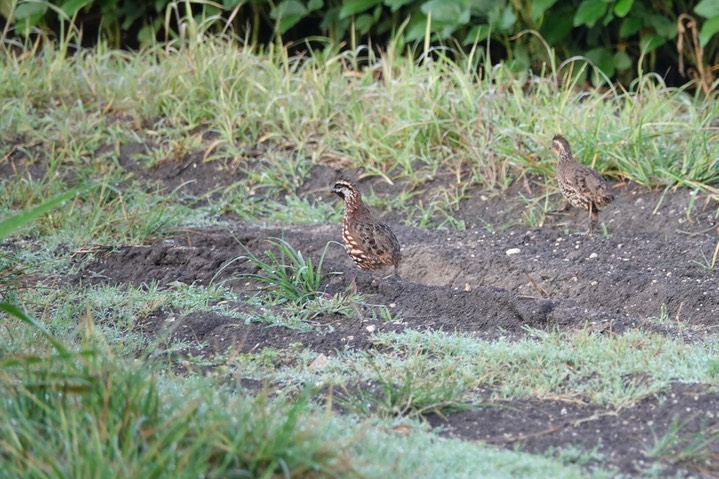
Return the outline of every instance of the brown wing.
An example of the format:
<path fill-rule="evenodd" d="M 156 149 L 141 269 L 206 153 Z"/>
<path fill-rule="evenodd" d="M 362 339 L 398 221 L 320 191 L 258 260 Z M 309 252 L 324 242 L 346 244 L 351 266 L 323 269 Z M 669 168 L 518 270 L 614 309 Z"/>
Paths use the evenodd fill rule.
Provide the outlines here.
<path fill-rule="evenodd" d="M 597 207 L 601 207 L 608 204 L 613 200 L 613 196 L 609 191 L 608 187 L 603 177 L 593 169 L 578 163 L 569 164 L 563 174 L 563 180 L 560 185 L 567 196 L 572 196 L 574 201 L 570 200 L 574 205 L 588 209 L 590 203 Z"/>
<path fill-rule="evenodd" d="M 371 269 L 386 265 L 397 265 L 401 259 L 400 246 L 396 237 L 389 227 L 382 223 L 358 221 L 349 225 L 348 229 L 350 234 L 357 244 L 357 248 L 364 253 L 363 257 L 355 259 L 362 269 Z"/>
<path fill-rule="evenodd" d="M 582 165 L 583 174 L 581 179 L 578 183 L 581 194 L 586 195 L 595 205 L 599 207 L 607 205 L 613 200 L 613 196 L 609 191 L 605 180 L 599 173 L 592 169 Z"/>

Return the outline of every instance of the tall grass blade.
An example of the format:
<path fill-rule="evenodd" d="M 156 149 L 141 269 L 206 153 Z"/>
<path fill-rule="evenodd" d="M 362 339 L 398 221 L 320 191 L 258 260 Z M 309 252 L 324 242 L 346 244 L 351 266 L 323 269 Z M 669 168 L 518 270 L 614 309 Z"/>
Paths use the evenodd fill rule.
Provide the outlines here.
<path fill-rule="evenodd" d="M 15 305 L 7 303 L 0 303 L 0 309 L 37 329 L 52 345 L 58 353 L 65 355 L 70 354 L 66 347 L 51 334 L 47 330 L 44 326 L 35 320 Z"/>
<path fill-rule="evenodd" d="M 13 216 L 0 222 L 0 240 L 4 239 L 17 229 L 28 223 L 37 217 L 51 210 L 66 201 L 72 198 L 83 190 L 83 188 L 75 188 L 53 198 L 25 212 Z"/>

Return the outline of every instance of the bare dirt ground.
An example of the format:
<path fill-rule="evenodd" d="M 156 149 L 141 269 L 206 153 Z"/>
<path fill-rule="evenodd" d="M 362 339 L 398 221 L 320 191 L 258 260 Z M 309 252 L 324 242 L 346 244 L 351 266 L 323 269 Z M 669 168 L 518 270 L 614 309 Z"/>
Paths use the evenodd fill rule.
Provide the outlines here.
<path fill-rule="evenodd" d="M 608 228 L 609 236 L 575 234 L 586 228 L 586 214 L 575 210 L 548 219 L 540 229 L 518 224 L 525 207 L 514 190 L 501 197 L 472 192 L 474 198 L 464 202 L 455 216 L 465 220 L 467 230 L 420 229 L 401 225 L 399 216 L 384 216 L 401 241 L 404 259 L 400 269 L 401 279 L 382 279 L 358 272 L 339 244 L 329 245 L 324 269 L 344 273 L 329 277 L 324 288 L 329 294 L 348 289 L 351 275 L 357 273 L 357 288 L 373 304 L 386 305 L 399 320 L 387 323 L 368 314 L 362 320 L 331 316 L 317 318 L 311 332 L 246 322 L 214 313 L 190 314 L 173 321 L 173 338 L 211 345 L 204 355 L 231 347 L 247 353 L 271 347 L 281 350 L 297 344 L 328 356 L 347 349 L 372 349 L 371 335 L 379 331 L 434 330 L 470 333 L 480 338 L 523 337 L 528 327 L 544 330 L 590 328 L 604 334 L 615 334 L 631 328 L 641 328 L 694 340 L 716 332 L 719 327 L 719 276 L 700 264 L 712 256 L 717 243 L 716 218 L 717 205 L 688 191 L 651 191 L 635 185 L 614 183 L 613 190 L 618 199 L 599 216 Z M 648 398 L 630 409 L 616 410 L 574 401 L 501 401 L 476 409 L 427 418 L 442 434 L 535 452 L 571 445 L 598 450 L 607 460 L 603 463 L 629 475 L 644 471 L 656 460 L 646 456 L 642 447 L 666 428 L 676 413 L 689 420 L 688 432 L 719 425 L 719 395 L 698 385 L 684 384 L 679 377 L 673 387 L 659 397 Z M 90 283 L 167 285 L 174 282 L 205 284 L 221 280 L 249 298 L 258 288 L 239 275 L 257 272 L 249 261 L 232 261 L 243 254 L 239 241 L 259 256 L 268 248 L 267 237 L 282 237 L 305 255 L 318 258 L 328 242 L 340 239 L 340 224 L 304 225 L 235 222 L 228 226 L 179 231 L 150 245 L 129 245 L 100 253 L 73 281 Z M 136 149 L 126 147 L 120 164 L 138 178 L 158 182 L 171 190 L 183 184 L 189 198 L 237 181 L 229 165 L 201 162 L 199 157 L 145 171 L 133 158 Z M 327 192 L 339 171 L 317 166 L 300 190 L 312 201 L 336 202 Z M 167 319 L 177 312 L 158 310 L 145 320 L 147 335 L 167 329 Z M 379 194 L 393 194 L 390 186 L 369 180 L 360 184 L 365 192 L 371 184 Z M 682 464 L 666 464 L 664 473 L 684 475 Z M 253 306 L 241 302 L 227 306 L 240 311 L 251 311 Z M 691 472 L 696 476 L 719 474 L 719 469 Z M 655 321 L 665 311 L 664 321 Z"/>

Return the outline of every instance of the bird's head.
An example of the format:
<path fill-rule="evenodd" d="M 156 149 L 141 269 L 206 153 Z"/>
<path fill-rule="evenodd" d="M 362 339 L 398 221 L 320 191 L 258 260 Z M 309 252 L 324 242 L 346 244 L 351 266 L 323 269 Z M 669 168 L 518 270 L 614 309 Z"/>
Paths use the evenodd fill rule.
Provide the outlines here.
<path fill-rule="evenodd" d="M 552 140 L 551 147 L 552 151 L 561 156 L 562 155 L 571 156 L 571 149 L 569 144 L 567 140 L 561 135 L 555 135 Z"/>
<path fill-rule="evenodd" d="M 356 187 L 349 179 L 342 177 L 335 184 L 331 191 L 336 194 L 346 202 L 351 201 L 360 196 Z"/>

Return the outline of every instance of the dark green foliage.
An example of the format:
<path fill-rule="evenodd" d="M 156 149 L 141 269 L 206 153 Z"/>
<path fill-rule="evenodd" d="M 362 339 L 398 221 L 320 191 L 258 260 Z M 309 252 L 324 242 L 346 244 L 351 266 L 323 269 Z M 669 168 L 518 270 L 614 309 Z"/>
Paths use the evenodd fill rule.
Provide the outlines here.
<path fill-rule="evenodd" d="M 698 68 L 716 63 L 719 46 L 719 0 L 702 0 L 695 5 L 687 1 L 653 0 L 420 0 L 224 0 L 217 2 L 156 0 L 151 2 L 135 0 L 55 0 L 47 2 L 24 0 L 0 0 L 0 14 L 14 23 L 17 33 L 27 34 L 36 26 L 55 29 L 58 22 L 75 20 L 86 32 L 88 22 L 96 21 L 94 26 L 111 45 L 138 44 L 142 45 L 183 35 L 181 26 L 189 17 L 204 26 L 204 31 L 231 32 L 254 45 L 280 38 L 286 42 L 321 35 L 338 43 L 349 41 L 351 49 L 368 39 L 381 44 L 393 35 L 408 43 L 424 40 L 426 46 L 447 42 L 451 45 L 469 47 L 490 38 L 493 60 L 506 60 L 513 70 L 520 72 L 532 67 L 537 69 L 555 53 L 561 60 L 578 55 L 586 57 L 609 78 L 628 82 L 637 77 L 639 70 L 664 72 L 677 65 L 681 58 Z M 690 41 L 679 42 L 678 23 L 680 14 L 690 14 L 698 21 L 687 32 L 695 37 L 702 51 L 689 48 Z M 517 35 L 527 31 L 537 31 L 540 35 Z M 542 40 L 555 51 L 548 50 Z"/>

